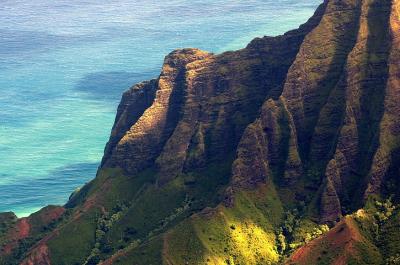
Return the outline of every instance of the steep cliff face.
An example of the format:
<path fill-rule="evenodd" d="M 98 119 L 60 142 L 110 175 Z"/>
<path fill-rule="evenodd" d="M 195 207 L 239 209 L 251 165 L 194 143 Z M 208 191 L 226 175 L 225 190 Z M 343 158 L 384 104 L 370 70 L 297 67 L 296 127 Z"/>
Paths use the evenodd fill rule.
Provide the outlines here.
<path fill-rule="evenodd" d="M 281 36 L 254 39 L 245 49 L 217 55 L 194 49 L 176 50 L 166 57 L 159 78 L 133 86 L 123 95 L 101 166 L 95 179 L 72 196 L 64 208 L 60 208 L 51 227 L 43 231 L 31 230 L 30 219 L 17 220 L 12 214 L 0 215 L 3 223 L 0 238 L 3 245 L 0 261 L 6 264 L 282 264 L 384 264 L 399 259 L 400 242 L 393 235 L 399 232 L 398 209 L 400 176 L 400 115 L 400 2 L 396 0 L 326 0 L 306 24 Z"/>
<path fill-rule="evenodd" d="M 277 98 L 282 92 L 283 84 L 286 74 L 296 55 L 304 36 L 314 25 L 315 18 L 310 23 L 297 30 L 275 38 L 256 39 L 245 49 L 220 55 L 214 55 L 195 49 L 185 49 L 175 51 L 166 57 L 160 77 L 152 82 L 133 88 L 134 92 L 128 91 L 124 96 L 118 111 L 117 118 L 103 161 L 103 168 L 120 167 L 127 175 L 133 175 L 150 166 L 155 164 L 159 172 L 160 181 L 165 182 L 187 169 L 192 170 L 229 155 L 233 156 L 239 141 L 246 126 L 255 119 L 265 98 Z M 145 94 L 154 90 L 155 96 L 152 103 L 146 110 L 142 111 L 143 101 L 137 108 L 138 94 Z M 140 119 L 135 115 L 142 109 Z M 129 121 L 125 118 L 120 116 L 129 114 Z M 130 108 L 136 109 L 132 114 Z"/>

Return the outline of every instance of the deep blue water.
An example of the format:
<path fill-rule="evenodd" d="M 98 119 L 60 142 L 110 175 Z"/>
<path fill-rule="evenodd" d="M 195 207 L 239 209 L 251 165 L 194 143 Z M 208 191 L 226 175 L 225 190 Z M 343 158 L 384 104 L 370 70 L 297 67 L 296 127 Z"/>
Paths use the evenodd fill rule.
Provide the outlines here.
<path fill-rule="evenodd" d="M 154 77 L 158 74 L 165 55 L 175 48 L 195 47 L 214 52 L 220 52 L 244 47 L 252 38 L 265 35 L 277 35 L 296 27 L 307 20 L 321 0 L 245 0 L 241 1 L 213 0 L 167 0 L 163 1 L 147 0 L 130 1 L 126 0 L 42 0 L 38 1 L 18 0 L 0 0 L 0 211 L 14 211 L 20 216 L 24 216 L 48 204 L 63 204 L 73 190 L 93 178 L 107 141 L 121 93 L 136 82 Z"/>

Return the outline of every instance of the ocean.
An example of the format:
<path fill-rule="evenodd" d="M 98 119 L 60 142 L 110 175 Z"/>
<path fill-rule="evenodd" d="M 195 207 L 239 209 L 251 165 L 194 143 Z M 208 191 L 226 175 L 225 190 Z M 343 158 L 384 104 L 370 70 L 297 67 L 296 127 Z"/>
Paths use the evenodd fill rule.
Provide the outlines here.
<path fill-rule="evenodd" d="M 26 216 L 48 204 L 64 204 L 71 193 L 94 177 L 112 126 L 121 93 L 137 82 L 156 77 L 160 70 L 164 56 L 176 48 L 195 47 L 216 53 L 243 48 L 254 37 L 269 35 L 278 35 L 297 27 L 308 19 L 322 0 L 202 0 L 167 0 L 163 1 L 147 0 L 55 0 L 0 0 L 0 212 L 13 211 L 20 217 Z"/>

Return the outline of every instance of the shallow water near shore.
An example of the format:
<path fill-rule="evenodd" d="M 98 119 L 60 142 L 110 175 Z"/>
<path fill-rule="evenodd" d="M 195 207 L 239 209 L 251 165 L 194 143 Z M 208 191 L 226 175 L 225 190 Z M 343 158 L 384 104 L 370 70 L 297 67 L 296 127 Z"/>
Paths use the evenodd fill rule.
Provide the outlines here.
<path fill-rule="evenodd" d="M 231 1 L 201 1 L 171 0 L 167 1 L 139 0 L 134 2 L 125 0 L 110 1 L 94 0 L 77 1 L 73 0 L 50 1 L 2 0 L 0 7 L 0 212 L 13 211 L 19 216 L 26 216 L 48 204 L 64 204 L 71 192 L 94 177 L 113 123 L 116 110 L 122 92 L 138 81 L 157 77 L 165 55 L 176 48 L 195 47 L 216 53 L 242 48 L 254 37 L 266 35 L 278 35 L 297 27 L 308 19 L 321 1 L 313 0 L 294 0 L 273 1 L 269 0 Z"/>

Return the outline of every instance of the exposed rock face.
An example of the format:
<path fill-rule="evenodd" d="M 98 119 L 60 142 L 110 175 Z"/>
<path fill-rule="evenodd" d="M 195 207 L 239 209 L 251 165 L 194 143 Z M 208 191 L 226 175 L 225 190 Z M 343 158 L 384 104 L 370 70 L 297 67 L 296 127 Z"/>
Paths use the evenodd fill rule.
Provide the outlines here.
<path fill-rule="evenodd" d="M 102 163 L 103 164 L 108 160 L 113 150 L 122 138 L 132 125 L 136 123 L 143 114 L 146 109 L 152 104 L 155 98 L 156 86 L 156 79 L 151 81 L 145 82 L 136 85 L 124 93 L 117 111 L 117 115 L 115 121 L 111 134 L 110 139 L 106 146 Z"/>
<path fill-rule="evenodd" d="M 186 50 L 176 51 L 166 57 L 160 78 L 156 81 L 150 82 L 141 87 L 136 87 L 139 91 L 136 93 L 125 94 L 126 106 L 121 106 L 120 109 L 124 109 L 125 115 L 130 116 L 129 109 L 134 107 L 138 100 L 136 99 L 138 93 L 156 93 L 154 100 L 151 100 L 152 96 L 150 96 L 149 104 L 143 104 L 138 112 L 144 112 L 128 119 L 129 124 L 124 125 L 125 121 L 117 121 L 117 126 L 115 126 L 115 135 L 122 135 L 122 139 L 118 139 L 111 138 L 109 146 L 111 157 L 105 157 L 104 167 L 120 167 L 130 174 L 134 174 L 150 165 L 155 159 L 175 128 L 180 117 L 184 93 L 186 65 L 191 62 L 206 58 L 210 54 L 194 49 L 188 49 Z M 119 127 L 124 131 L 118 131 Z"/>
<path fill-rule="evenodd" d="M 339 197 L 337 193 L 334 185 L 331 179 L 327 178 L 326 182 L 321 198 L 321 222 L 325 223 L 332 222 L 340 220 L 341 214 L 341 206 Z"/>
<path fill-rule="evenodd" d="M 334 130 L 341 122 L 334 120 L 335 116 L 326 115 L 326 119 L 319 119 L 324 111 L 339 111 L 331 108 L 341 106 L 329 106 L 329 99 L 334 96 L 339 97 L 341 93 L 334 91 L 339 82 L 346 62 L 346 57 L 354 45 L 359 15 L 359 9 L 360 1 L 349 0 L 351 1 L 329 1 L 324 15 L 319 24 L 305 39 L 295 61 L 291 67 L 287 77 L 284 90 L 282 94 L 285 103 L 294 120 L 298 137 L 299 151 L 303 160 L 320 160 L 330 156 L 328 148 L 333 139 Z M 330 131 L 321 131 L 327 126 Z"/>
<path fill-rule="evenodd" d="M 187 168 L 191 170 L 197 167 L 204 167 L 209 161 L 218 160 L 227 155 L 233 155 L 246 126 L 255 119 L 265 98 L 276 98 L 281 94 L 286 74 L 298 51 L 299 46 L 308 30 L 317 22 L 318 18 L 314 18 L 300 29 L 275 38 L 266 37 L 254 40 L 247 48 L 237 52 L 215 55 L 194 49 L 187 49 L 175 51 L 166 57 L 161 75 L 158 79 L 135 87 L 124 94 L 103 162 L 103 167 L 119 167 L 132 176 L 141 170 L 154 165 L 159 169 L 160 183 L 166 182 Z M 152 99 L 150 93 L 156 93 L 152 104 L 146 106 Z M 136 107 L 138 100 L 145 100 Z M 144 112 L 138 119 L 139 112 Z"/>
<path fill-rule="evenodd" d="M 260 165 L 264 165 L 262 180 L 272 173 L 269 164 L 276 162 L 275 157 L 284 157 L 284 153 L 275 150 L 279 148 L 289 150 L 285 166 L 281 165 L 277 168 L 284 168 L 284 173 L 278 179 L 294 184 L 302 180 L 310 191 L 321 189 L 321 222 L 334 221 L 341 216 L 341 203 L 348 207 L 360 206 L 362 201 L 368 194 L 381 192 L 381 186 L 393 159 L 393 151 L 397 148 L 398 136 L 395 132 L 398 122 L 394 115 L 385 114 L 399 105 L 389 101 L 395 100 L 398 95 L 398 66 L 391 61 L 398 61 L 398 32 L 392 29 L 398 29 L 398 3 L 394 1 L 352 1 L 328 1 L 325 13 L 317 27 L 307 35 L 294 62 L 288 72 L 281 98 L 279 102 L 281 111 L 287 110 L 286 121 L 272 122 L 270 126 L 262 125 L 259 120 L 250 126 L 242 139 L 243 144 L 253 142 L 254 147 L 249 147 L 245 157 L 253 159 L 246 171 L 241 165 L 241 178 L 248 179 L 252 172 L 259 176 Z M 261 117 L 275 117 L 277 112 L 276 108 L 264 108 Z M 263 155 L 264 159 L 248 155 L 269 152 L 261 149 L 269 147 L 271 155 Z M 286 142 L 279 142 L 278 137 L 287 137 Z M 244 161 L 239 150 L 239 161 Z M 254 132 L 258 127 L 258 135 Z M 275 104 L 269 101 L 270 106 Z"/>
<path fill-rule="evenodd" d="M 282 263 L 285 255 L 316 235 L 320 237 L 298 249 L 289 260 L 289 264 L 318 264 L 320 256 L 330 264 L 345 264 L 356 256 L 359 262 L 365 247 L 373 254 L 375 265 L 390 258 L 388 252 L 379 250 L 372 239 L 361 233 L 361 229 L 379 231 L 362 222 L 374 224 L 373 218 L 342 217 L 365 206 L 365 202 L 373 197 L 390 198 L 400 203 L 400 115 L 400 0 L 326 0 L 306 24 L 281 36 L 257 38 L 242 50 L 215 55 L 196 49 L 175 50 L 165 58 L 161 74 L 157 79 L 141 83 L 124 93 L 97 178 L 73 196 L 73 202 L 67 205 L 72 213 L 65 221 L 41 235 L 46 236 L 15 259 L 26 264 L 95 264 L 102 260 L 107 264 L 134 264 L 138 262 L 149 264 L 233 264 Z M 10 234 L 16 231 L 25 238 L 31 234 L 29 219 L 16 220 L 12 215 L 3 215 L 17 223 L 7 228 Z M 332 246 L 343 258 L 331 261 L 326 245 Z M 333 224 L 335 228 L 321 237 L 320 224 Z M 15 241 L 7 247 L 8 255 L 14 253 L 19 244 Z M 9 236 L 0 235 L 0 240 Z M 389 218 L 388 213 L 382 219 Z"/>
<path fill-rule="evenodd" d="M 297 139 L 293 121 L 281 100 L 275 101 L 271 99 L 266 102 L 262 108 L 261 116 L 252 124 L 248 126 L 243 136 L 238 149 L 237 158 L 233 165 L 233 173 L 232 183 L 240 189 L 245 187 L 254 189 L 258 184 L 264 183 L 273 176 L 279 176 L 278 183 L 282 185 L 294 185 L 299 179 L 302 173 L 302 166 L 297 147 Z"/>
<path fill-rule="evenodd" d="M 390 167 L 394 164 L 399 164 L 398 149 L 399 151 L 400 120 L 399 113 L 400 107 L 399 103 L 400 97 L 400 67 L 399 63 L 400 59 L 400 1 L 393 1 L 391 6 L 389 2 L 385 7 L 384 12 L 389 15 L 389 21 L 384 21 L 388 27 L 388 31 L 385 36 L 388 40 L 387 48 L 389 48 L 388 51 L 382 51 L 387 62 L 385 75 L 386 79 L 384 90 L 383 109 L 382 117 L 380 123 L 378 138 L 379 136 L 379 146 L 373 157 L 371 169 L 369 176 L 368 184 L 365 195 L 379 193 L 385 177 L 389 174 L 394 174 L 389 172 Z M 378 34 L 376 37 L 380 37 Z"/>

